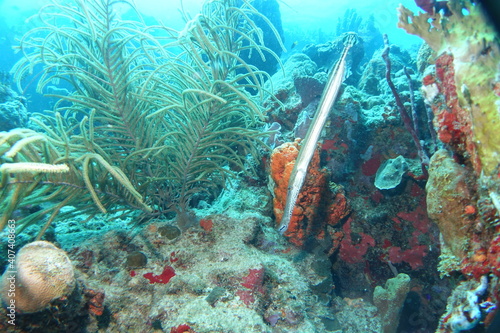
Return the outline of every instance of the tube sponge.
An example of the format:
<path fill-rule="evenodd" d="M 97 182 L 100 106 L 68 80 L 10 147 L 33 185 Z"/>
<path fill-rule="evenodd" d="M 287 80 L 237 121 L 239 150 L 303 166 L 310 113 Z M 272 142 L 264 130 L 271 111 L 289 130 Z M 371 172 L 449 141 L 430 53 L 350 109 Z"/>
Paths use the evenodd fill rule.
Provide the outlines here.
<path fill-rule="evenodd" d="M 7 269 L 0 281 L 0 293 L 3 303 L 10 303 L 13 298 L 15 301 L 16 311 L 22 313 L 31 313 L 40 311 L 46 308 L 52 300 L 60 298 L 69 295 L 75 287 L 75 278 L 72 264 L 66 253 L 49 242 L 43 241 L 37 241 L 28 244 L 21 248 L 17 254 L 15 261 L 15 267 L 12 269 Z"/>

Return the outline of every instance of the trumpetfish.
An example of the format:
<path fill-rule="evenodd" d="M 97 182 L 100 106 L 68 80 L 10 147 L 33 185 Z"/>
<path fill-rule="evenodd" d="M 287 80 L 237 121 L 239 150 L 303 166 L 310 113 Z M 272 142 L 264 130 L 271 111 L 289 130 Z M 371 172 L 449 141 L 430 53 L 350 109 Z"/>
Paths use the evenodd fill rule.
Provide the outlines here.
<path fill-rule="evenodd" d="M 308 167 L 313 156 L 318 141 L 330 111 L 341 87 L 346 69 L 346 58 L 349 50 L 356 43 L 357 39 L 356 34 L 349 32 L 344 41 L 344 48 L 340 58 L 335 65 L 329 76 L 329 78 L 316 112 L 301 146 L 299 152 L 289 179 L 286 202 L 281 222 L 278 230 L 282 235 L 288 229 L 296 202 L 306 177 Z"/>

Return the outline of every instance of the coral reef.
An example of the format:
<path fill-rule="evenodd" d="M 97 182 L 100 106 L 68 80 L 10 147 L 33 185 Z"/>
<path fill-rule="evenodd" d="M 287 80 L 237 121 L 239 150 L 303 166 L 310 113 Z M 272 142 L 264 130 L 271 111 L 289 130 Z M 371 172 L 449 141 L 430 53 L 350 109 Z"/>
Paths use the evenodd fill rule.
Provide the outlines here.
<path fill-rule="evenodd" d="M 381 319 L 377 314 L 377 308 L 373 305 L 365 301 L 361 298 L 352 299 L 348 298 L 345 298 L 341 300 L 337 300 L 337 306 L 341 311 L 336 312 L 336 316 L 342 328 L 341 332 L 350 333 L 364 332 L 371 333 L 378 333 L 382 332 L 382 326 Z"/>
<path fill-rule="evenodd" d="M 499 230 L 498 220 L 500 204 L 497 199 L 500 187 L 499 170 L 500 160 L 499 156 L 500 140 L 497 134 L 500 129 L 498 82 L 498 63 L 500 59 L 500 48 L 494 28 L 483 16 L 481 3 L 467 0 L 463 1 L 452 0 L 442 3 L 441 11 L 429 6 L 423 14 L 415 15 L 403 6 L 399 7 L 399 25 L 409 33 L 422 37 L 435 53 L 432 65 L 423 70 L 422 89 L 426 102 L 432 110 L 438 137 L 448 151 L 440 150 L 432 156 L 428 182 L 426 187 L 429 216 L 437 223 L 441 233 L 442 253 L 439 268 L 443 275 L 458 271 L 467 279 L 456 287 L 448 302 L 447 312 L 442 316 L 438 332 L 456 332 L 473 329 L 483 317 L 487 319 L 490 306 L 479 306 L 479 299 L 491 298 L 492 303 L 498 303 L 499 296 L 496 285 L 500 263 L 498 250 Z M 488 279 L 496 286 L 488 289 Z"/>
<path fill-rule="evenodd" d="M 438 129 L 439 138 L 450 147 L 454 155 L 468 170 L 471 178 L 469 187 L 473 188 L 478 185 L 486 187 L 486 191 L 479 189 L 477 202 L 483 202 L 498 190 L 498 184 L 496 171 L 498 167 L 498 136 L 494 134 L 498 132 L 498 95 L 495 90 L 497 79 L 498 41 L 493 29 L 483 18 L 480 4 L 464 1 L 447 1 L 449 14 L 445 16 L 435 12 L 434 17 L 427 13 L 415 15 L 403 7 L 399 8 L 401 26 L 409 32 L 419 35 L 437 52 L 436 63 L 423 79 L 424 90 L 428 92 L 428 102 L 431 106 L 435 115 L 435 124 Z M 432 17 L 432 27 L 428 24 Z"/>
<path fill-rule="evenodd" d="M 318 67 L 328 71 L 339 60 L 345 46 L 344 43 L 346 36 L 353 33 L 351 30 L 339 35 L 334 41 L 323 44 L 309 44 L 302 50 L 303 54 L 309 56 L 315 63 Z M 364 48 L 362 39 L 358 39 L 356 44 L 352 48 L 349 53 L 347 60 L 349 70 L 345 76 L 348 77 L 356 73 L 364 56 Z"/>
<path fill-rule="evenodd" d="M 140 227 L 135 234 L 127 232 L 122 221 L 107 221 L 115 225 L 114 230 L 82 240 L 67 249 L 74 264 L 79 281 L 105 295 L 102 313 L 95 314 L 88 318 L 75 319 L 75 323 L 89 331 L 100 329 L 110 332 L 130 331 L 137 332 L 155 332 L 159 327 L 167 332 L 174 328 L 189 328 L 196 332 L 283 332 L 298 331 L 306 333 L 326 332 L 324 321 L 335 321 L 327 306 L 333 286 L 328 259 L 291 247 L 276 231 L 273 221 L 268 217 L 269 211 L 261 209 L 270 198 L 265 188 L 248 186 L 243 183 L 237 188 L 227 190 L 213 206 L 195 211 L 213 222 L 212 231 L 206 231 L 201 228 L 191 228 L 171 243 L 158 231 L 164 225 L 172 225 L 175 221 L 156 220 L 148 225 Z M 131 268 L 127 264 L 127 256 L 137 251 L 141 252 L 149 259 L 144 266 Z M 256 196 L 256 200 L 246 200 L 247 207 L 241 207 L 238 199 Z M 96 293 L 92 304 L 99 305 L 99 298 Z M 46 326 L 47 333 L 59 326 Z M 60 318 L 62 327 L 67 324 L 64 318 Z M 12 332 L 22 332 L 15 327 Z M 158 278 L 163 275 L 169 279 Z"/>
<path fill-rule="evenodd" d="M 417 1 L 426 12 L 417 16 L 400 6 L 400 26 L 426 40 L 417 53 L 387 43 L 382 51 L 382 36 L 375 27 L 373 16 L 366 21 L 349 9 L 338 23 L 338 33 L 353 29 L 366 37 L 348 58 L 350 69 L 323 127 L 309 150 L 313 156 L 284 237 L 278 232 L 290 186 L 290 177 L 327 80 L 330 62 L 341 57 L 344 36 L 291 52 L 282 68 L 270 76 L 279 57 L 281 27 L 273 28 L 257 7 L 271 4 L 276 10 L 277 1 L 208 0 L 198 16 L 183 14 L 187 25 L 180 32 L 161 25 L 148 27 L 140 17 L 124 21 L 107 0 L 70 4 L 52 3 L 41 13 L 48 25 L 30 32 L 20 43 L 26 57 L 16 66 L 18 82 L 32 68 L 41 69 L 39 87 L 45 90 L 57 80 L 67 80 L 72 89 L 49 88 L 58 95 L 54 112 L 30 117 L 38 129 L 19 128 L 0 133 L 1 226 L 14 217 L 19 227 L 17 239 L 20 245 L 41 235 L 68 252 L 74 274 L 73 289 L 28 313 L 16 313 L 16 326 L 8 325 L 8 308 L 0 309 L 0 329 L 15 333 L 42 330 L 47 333 L 72 332 L 260 332 L 441 332 L 482 331 L 492 321 L 500 296 L 500 194 L 498 142 L 499 42 L 480 14 L 480 2 L 465 0 Z M 82 28 L 63 32 L 53 16 L 76 24 Z M 256 67 L 257 62 L 271 64 L 267 73 Z M 433 155 L 428 166 L 424 155 Z"/>
<path fill-rule="evenodd" d="M 399 6 L 399 25 L 409 33 L 417 35 L 424 39 L 431 48 L 436 51 L 439 57 L 436 66 L 436 74 L 442 83 L 439 91 L 445 96 L 445 103 L 433 103 L 434 112 L 438 114 L 436 110 L 444 108 L 455 118 L 442 125 L 449 131 L 455 131 L 463 129 L 462 135 L 466 137 L 469 146 L 474 145 L 476 152 L 470 147 L 466 149 L 471 156 L 467 158 L 473 162 L 478 173 L 482 170 L 488 175 L 493 174 L 498 167 L 500 140 L 497 134 L 500 129 L 500 123 L 498 119 L 498 97 L 494 89 L 498 81 L 497 72 L 497 65 L 500 59 L 500 50 L 497 37 L 494 29 L 483 16 L 481 5 L 472 1 L 463 1 L 453 0 L 446 3 L 449 13 L 448 15 L 426 13 L 415 15 L 403 6 Z M 466 147 L 459 149 L 453 144 L 454 150 L 463 151 Z M 470 131 L 469 125 L 479 130 Z M 439 68 L 445 72 L 440 75 Z"/>
<path fill-rule="evenodd" d="M 361 322 L 364 307 L 369 314 L 371 299 L 368 295 L 375 285 L 380 285 L 399 273 L 405 273 L 412 277 L 411 287 L 415 288 L 414 297 L 425 299 L 425 293 L 436 295 L 428 281 L 433 280 L 432 287 L 449 292 L 448 281 L 440 281 L 437 272 L 439 249 L 437 228 L 427 217 L 424 187 L 425 182 L 412 138 L 402 125 L 402 120 L 384 76 L 386 72 L 386 65 L 378 51 L 370 61 L 373 66 L 366 66 L 365 79 L 354 85 L 347 83 L 333 108 L 322 135 L 323 140 L 313 160 L 317 170 L 324 166 L 332 180 L 343 188 L 343 195 L 349 203 L 350 216 L 336 214 L 345 217 L 329 225 L 325 207 L 306 218 L 294 215 L 292 219 L 294 226 L 298 221 L 301 227 L 296 229 L 305 235 L 309 225 L 325 228 L 325 233 L 315 233 L 298 244 L 310 251 L 328 253 L 332 260 L 337 290 L 341 292 L 344 299 L 355 300 L 364 298 L 365 302 L 350 302 L 360 307 L 360 311 L 337 309 L 339 317 L 345 318 L 343 329 L 347 331 Z M 280 110 L 277 104 L 266 102 L 271 121 L 280 123 L 280 133 L 285 140 L 303 138 L 318 100 L 310 97 L 319 94 L 320 85 L 313 78 L 326 77 L 310 58 L 299 53 L 291 56 L 284 66 L 292 70 L 284 75 L 277 72 L 272 78 L 272 82 L 277 89 L 274 96 L 286 107 Z M 432 134 L 428 128 L 427 114 L 422 98 L 417 88 L 420 84 L 412 53 L 392 45 L 391 59 L 394 65 L 393 81 L 404 107 L 412 110 L 410 116 L 419 128 L 419 140 L 432 140 Z M 273 151 L 269 172 L 273 178 L 272 190 L 275 195 L 275 217 L 279 222 L 283 206 L 276 199 L 284 196 L 287 183 L 281 176 L 290 172 L 296 151 L 297 143 L 284 145 Z M 374 186 L 375 175 L 383 161 L 393 159 L 400 155 L 404 157 L 408 166 L 404 181 L 397 191 L 380 191 Z M 422 302 L 413 311 L 413 318 L 417 318 L 428 327 L 436 327 L 439 313 L 429 308 L 434 307 L 444 310 L 444 304 L 440 297 L 435 297 L 429 302 Z M 372 324 L 374 331 L 381 330 L 380 319 L 373 319 Z M 317 208 L 315 205 L 297 207 L 293 213 L 303 213 L 306 208 Z M 297 73 L 305 79 L 293 80 L 290 73 Z M 412 326 L 407 317 L 401 316 L 401 322 Z M 315 184 L 323 184 L 322 176 L 316 176 Z M 431 151 L 435 145 L 425 143 L 425 149 Z M 277 164 L 287 154 L 292 156 Z M 303 95 L 305 100 L 307 104 L 300 103 Z M 316 175 L 317 171 L 310 170 L 311 175 Z M 290 242 L 297 242 L 292 236 Z M 320 48 L 311 46 L 311 50 Z"/>
<path fill-rule="evenodd" d="M 28 121 L 27 102 L 25 97 L 19 95 L 14 91 L 7 85 L 1 82 L 0 83 L 0 131 L 7 131 L 16 128 L 20 127 L 24 127 L 28 125 Z"/>

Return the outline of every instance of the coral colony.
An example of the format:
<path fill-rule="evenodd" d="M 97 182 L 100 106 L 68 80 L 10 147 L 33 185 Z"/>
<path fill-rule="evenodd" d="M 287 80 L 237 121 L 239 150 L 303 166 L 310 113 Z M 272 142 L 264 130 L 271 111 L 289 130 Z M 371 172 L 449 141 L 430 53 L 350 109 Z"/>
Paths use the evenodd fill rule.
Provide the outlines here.
<path fill-rule="evenodd" d="M 289 5 L 277 0 L 206 0 L 198 14 L 180 10 L 186 24 L 180 30 L 143 18 L 132 1 L 56 1 L 42 8 L 29 29 L 15 46 L 19 52 L 11 73 L 0 73 L 0 223 L 5 269 L 0 280 L 0 332 L 35 332 L 306 333 L 343 332 L 493 332 L 500 313 L 500 50 L 498 34 L 485 16 L 481 2 L 468 0 L 414 1 L 422 10 L 416 14 L 402 5 L 394 9 L 400 31 L 422 38 L 418 48 L 405 49 L 390 29 L 378 30 L 375 16 L 361 17 L 355 9 L 346 10 L 333 33 L 296 31 L 282 23 L 280 9 Z M 35 85 L 53 109 L 43 110 L 30 100 Z M 298 39 L 283 42 L 285 31 Z"/>

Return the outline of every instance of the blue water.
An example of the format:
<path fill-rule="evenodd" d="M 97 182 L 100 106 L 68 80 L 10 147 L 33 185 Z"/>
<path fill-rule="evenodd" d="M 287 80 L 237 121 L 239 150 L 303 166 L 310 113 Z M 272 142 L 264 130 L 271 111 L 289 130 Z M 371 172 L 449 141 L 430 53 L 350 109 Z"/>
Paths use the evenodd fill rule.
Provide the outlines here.
<path fill-rule="evenodd" d="M 273 158 L 279 159 L 280 149 L 259 151 L 251 161 L 248 147 L 229 136 L 220 146 L 231 147 L 218 155 L 242 155 L 241 163 L 224 162 L 235 176 L 235 183 L 223 188 L 220 176 L 202 175 L 194 183 L 205 177 L 215 184 L 207 193 L 191 193 L 185 214 L 169 211 L 177 180 L 172 165 L 192 158 L 174 154 L 170 137 L 203 137 L 189 119 L 173 115 L 192 101 L 164 106 L 171 92 L 155 94 L 148 88 L 143 103 L 127 111 L 145 120 L 143 125 L 154 127 L 138 112 L 167 111 L 172 114 L 157 117 L 166 124 L 179 124 L 179 128 L 156 137 L 155 127 L 151 131 L 156 152 L 135 151 L 144 141 L 141 133 L 113 132 L 113 125 L 127 117 L 122 114 L 108 123 L 102 116 L 90 126 L 79 113 L 67 136 L 80 135 L 87 127 L 96 127 L 95 143 L 103 147 L 79 147 L 102 155 L 131 179 L 130 187 L 136 187 L 151 211 L 131 204 L 128 198 L 103 203 L 110 209 L 130 205 L 131 215 L 99 215 L 82 224 L 88 216 L 78 212 L 79 205 L 92 212 L 87 204 L 73 201 L 74 211 L 65 206 L 67 219 L 55 222 L 44 236 L 65 250 L 89 287 L 106 293 L 106 311 L 89 306 L 93 290 L 85 290 L 85 298 L 71 315 L 84 317 L 103 332 L 125 331 L 124 327 L 134 327 L 130 332 L 264 333 L 328 333 L 351 325 L 369 327 L 372 332 L 382 332 L 381 312 L 397 302 L 392 333 L 433 332 L 446 308 L 447 298 L 463 277 L 442 279 L 439 275 L 440 229 L 427 215 L 426 167 L 417 152 L 419 142 L 429 157 L 445 144 L 437 142 L 431 117 L 443 104 L 444 90 L 434 87 L 437 97 L 426 105 L 419 91 L 424 68 L 417 68 L 417 52 L 423 41 L 397 27 L 399 2 L 414 12 L 420 11 L 413 1 L 263 0 L 258 9 L 274 24 L 286 50 L 281 50 L 271 31 L 262 24 L 266 46 L 276 52 L 284 65 L 284 76 L 273 61 L 253 58 L 242 52 L 243 61 L 269 72 L 276 99 L 270 98 L 257 107 L 266 108 L 266 122 L 251 130 L 273 129 L 273 136 L 263 139 L 269 147 L 293 151 L 294 138 L 306 140 L 311 118 L 320 100 L 329 73 L 338 74 L 333 66 L 344 48 L 344 33 L 354 31 L 366 41 L 350 46 L 338 99 L 322 132 L 314 172 L 309 169 L 309 193 L 299 193 L 304 217 L 297 233 L 281 235 L 276 232 L 279 209 L 279 175 L 289 164 L 273 170 Z M 0 69 L 2 82 L 17 90 L 8 74 L 23 55 L 13 50 L 25 33 L 39 24 L 30 19 L 48 0 L 0 0 Z M 96 158 L 85 165 L 91 170 L 88 182 L 77 184 L 79 180 L 39 183 L 43 186 L 65 186 L 84 192 L 95 179 L 96 196 L 120 198 L 123 183 L 111 183 L 118 176 L 103 169 Z M 171 29 L 182 30 L 185 26 L 177 0 L 135 0 L 147 26 L 160 21 Z M 472 218 L 486 212 L 493 222 L 497 216 L 486 190 L 475 190 L 488 182 L 471 185 L 479 175 L 469 172 L 471 192 L 465 210 L 457 213 L 475 225 L 475 237 L 494 233 Z M 50 111 L 57 101 L 36 91 L 41 65 L 21 81 L 29 113 Z M 375 302 L 375 289 L 395 277 L 412 281 L 386 305 Z M 387 33 L 391 46 L 392 75 L 397 93 L 393 94 L 386 82 L 382 35 Z M 109 88 L 99 74 L 89 73 L 98 83 L 89 90 L 102 110 L 108 108 L 104 90 Z M 120 107 L 137 96 L 144 81 L 135 79 L 138 69 L 148 72 L 154 65 L 132 65 L 134 79 L 123 91 L 132 91 Z M 417 139 L 412 138 L 393 99 L 398 93 L 411 115 Z M 207 81 L 214 80 L 219 53 L 206 53 L 199 58 L 207 68 Z M 185 0 L 183 10 L 190 18 L 201 9 L 202 0 Z M 42 205 L 33 204 L 16 210 L 12 215 L 19 219 L 39 210 Z M 469 277 L 467 290 L 486 297 L 486 277 L 480 287 Z M 72 321 L 47 312 L 40 315 L 54 326 Z M 207 150 L 206 155 L 192 157 L 214 164 L 219 150 Z M 447 162 L 470 168 L 468 157 L 456 155 Z M 127 7 L 118 7 L 115 11 L 125 19 L 138 19 Z M 128 263 L 130 254 L 140 253 L 148 260 L 138 265 Z M 165 226 L 182 225 L 176 237 L 165 237 Z M 192 70 L 185 81 L 199 83 L 202 70 Z M 36 326 L 37 314 L 25 316 L 24 327 Z M 50 82 L 51 89 L 71 90 L 69 83 Z M 131 223 L 142 211 L 149 220 L 143 225 Z M 241 168 L 257 168 L 257 175 L 243 175 Z M 17 184 L 14 171 L 9 183 L 2 195 Z M 82 168 L 81 159 L 69 159 L 77 171 Z M 375 180 L 380 173 L 388 176 L 383 186 Z M 159 70 L 167 85 L 176 80 Z M 243 108 L 250 99 L 237 98 L 237 106 Z M 195 151 L 200 144 L 175 146 Z M 256 87 L 237 87 L 243 92 L 254 93 Z M 174 275 L 162 280 L 160 273 L 175 271 Z M 23 243 L 36 232 L 27 228 Z M 187 109 L 202 113 L 202 103 Z M 435 69 L 427 56 L 422 66 Z M 373 318 L 379 319 L 377 328 L 369 326 Z M 233 121 L 218 117 L 222 126 Z M 188 171 L 182 181 L 195 178 Z M 1 163 L 12 163 L 0 153 Z M 175 62 L 164 61 L 162 70 Z M 392 171 L 383 172 L 387 165 L 394 165 Z M 220 323 L 237 328 L 221 329 Z M 82 109 L 91 108 L 80 100 Z M 247 73 L 240 67 L 235 73 Z M 74 85 L 86 85 L 76 79 Z"/>

